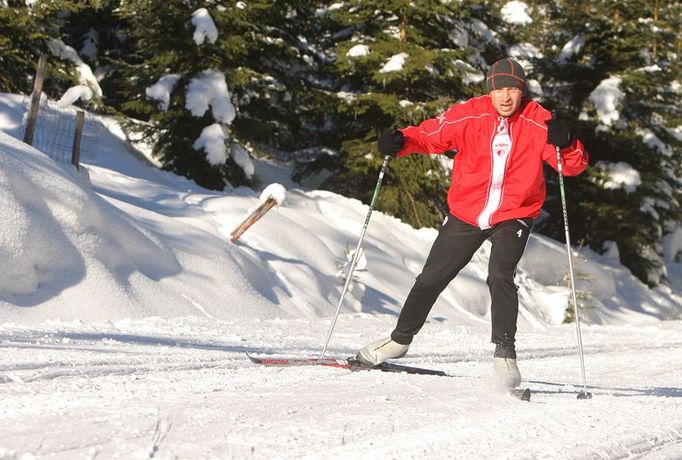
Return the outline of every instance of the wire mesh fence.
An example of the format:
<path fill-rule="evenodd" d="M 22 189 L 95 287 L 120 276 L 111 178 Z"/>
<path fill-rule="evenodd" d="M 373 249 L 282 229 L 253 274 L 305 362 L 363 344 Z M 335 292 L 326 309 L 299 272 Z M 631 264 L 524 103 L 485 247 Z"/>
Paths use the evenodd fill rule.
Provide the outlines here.
<path fill-rule="evenodd" d="M 77 112 L 83 110 L 73 106 L 60 107 L 56 102 L 43 98 L 38 111 L 32 145 L 43 152 L 56 161 L 67 163 L 71 162 L 76 128 Z M 89 113 L 85 111 L 83 128 L 80 141 L 80 162 L 91 162 L 95 159 L 98 142 L 104 126 Z M 19 138 L 23 138 L 28 121 L 24 118 Z M 30 104 L 30 96 L 23 101 L 27 108 L 27 115 Z"/>

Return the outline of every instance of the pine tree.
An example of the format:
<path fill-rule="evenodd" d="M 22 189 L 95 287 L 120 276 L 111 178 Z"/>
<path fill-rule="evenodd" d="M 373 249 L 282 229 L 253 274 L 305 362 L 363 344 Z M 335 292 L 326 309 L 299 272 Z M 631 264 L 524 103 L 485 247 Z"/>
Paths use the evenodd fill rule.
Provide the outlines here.
<path fill-rule="evenodd" d="M 153 154 L 161 160 L 165 168 L 194 180 L 200 185 L 210 188 L 223 190 L 225 177 L 231 177 L 238 185 L 247 181 L 235 163 L 228 159 L 223 166 L 212 166 L 206 158 L 205 152 L 192 147 L 205 128 L 215 122 L 210 108 L 202 116 L 194 117 L 186 107 L 186 91 L 192 79 L 211 69 L 224 69 L 224 61 L 219 44 L 207 39 L 201 44 L 195 43 L 193 36 L 195 28 L 192 24 L 192 14 L 202 6 L 203 2 L 140 0 L 122 3 L 119 11 L 133 54 L 118 62 L 119 74 L 113 76 L 117 79 L 113 86 L 120 87 L 118 97 L 124 100 L 119 107 L 127 115 L 150 122 L 144 126 L 144 134 L 154 142 Z M 170 98 L 166 108 L 158 100 L 147 97 L 147 89 L 166 77 L 177 78 L 177 82 L 168 89 Z"/>
<path fill-rule="evenodd" d="M 468 85 L 463 82 L 463 76 L 481 73 L 467 62 L 470 53 L 458 46 L 452 30 L 461 27 L 461 20 L 467 13 L 456 6 L 436 1 L 415 2 L 396 0 L 392 1 L 354 1 L 338 4 L 324 12 L 330 32 L 322 44 L 334 61 L 321 76 L 334 83 L 328 92 L 328 113 L 325 119 L 326 130 L 335 133 L 326 139 L 327 145 L 339 154 L 333 156 L 321 157 L 315 164 L 301 169 L 299 177 L 321 168 L 329 169 L 333 173 L 322 185 L 345 195 L 369 201 L 382 160 L 375 147 L 378 134 L 385 129 L 416 124 L 445 110 L 454 102 L 468 98 L 480 92 L 480 84 Z M 439 225 L 446 210 L 445 198 L 448 182 L 446 169 L 448 161 L 432 156 L 414 155 L 391 163 L 377 208 L 395 215 L 418 227 Z"/>
<path fill-rule="evenodd" d="M 89 104 L 89 108 L 101 111 L 111 112 L 118 102 L 118 86 L 114 83 L 118 80 L 109 76 L 118 71 L 117 66 L 123 56 L 128 56 L 132 51 L 129 42 L 125 42 L 122 37 L 121 32 L 125 28 L 116 12 L 120 5 L 121 0 L 90 0 L 86 2 L 81 2 L 79 8 L 64 17 L 59 32 L 61 40 L 78 52 L 80 58 L 89 65 L 98 79 L 102 88 L 102 101 L 97 101 Z"/>
<path fill-rule="evenodd" d="M 31 92 L 30 76 L 34 70 L 37 57 L 44 45 L 41 39 L 42 35 L 39 30 L 34 17 L 28 14 L 28 8 L 14 7 L 0 8 L 0 92 L 23 93 L 27 94 Z"/>
<path fill-rule="evenodd" d="M 594 250 L 607 250 L 609 241 L 617 243 L 621 262 L 643 281 L 653 287 L 666 279 L 661 243 L 662 237 L 677 228 L 682 217 L 680 203 L 680 141 L 673 136 L 671 128 L 679 125 L 679 92 L 670 83 L 680 76 L 679 49 L 680 5 L 661 1 L 582 2 L 557 2 L 547 10 L 549 20 L 554 25 L 544 37 L 546 57 L 538 66 L 553 107 L 580 120 L 574 129 L 591 150 L 593 167 L 579 178 L 567 180 L 572 218 L 572 230 L 578 239 L 585 239 Z M 618 87 L 618 120 L 604 122 L 592 94 L 605 80 Z M 633 191 L 613 185 L 607 169 L 613 164 L 630 169 L 641 181 Z M 562 230 L 557 200 L 548 200 L 547 208 L 554 217 L 543 230 L 559 239 Z M 565 45 L 572 40 L 577 52 L 560 55 Z"/>
<path fill-rule="evenodd" d="M 124 112 L 137 118 L 151 122 L 146 131 L 156 139 L 154 150 L 167 168 L 193 179 L 202 186 L 222 190 L 227 179 L 231 185 L 254 184 L 230 157 L 223 166 L 211 166 L 203 153 L 191 147 L 204 128 L 212 122 L 209 113 L 198 119 L 186 113 L 185 90 L 195 76 L 208 69 L 218 69 L 223 72 L 238 114 L 229 129 L 230 149 L 248 145 L 252 153 L 269 148 L 294 150 L 299 144 L 299 134 L 305 118 L 300 115 L 300 105 L 296 98 L 305 93 L 305 78 L 310 60 L 314 60 L 314 52 L 299 33 L 305 33 L 307 20 L 314 12 L 310 2 L 298 2 L 285 6 L 266 1 L 237 2 L 228 7 L 218 2 L 139 0 L 126 3 L 120 10 L 127 25 L 126 32 L 134 43 L 135 53 L 120 65 L 124 79 L 117 78 L 116 86 L 125 87 L 121 80 L 130 81 L 128 87 L 119 91 Z M 205 42 L 197 47 L 192 38 L 194 29 L 190 22 L 192 12 L 206 5 L 219 33 L 215 43 Z M 180 75 L 166 112 L 158 111 L 157 102 L 145 98 L 145 90 L 166 74 Z"/>
<path fill-rule="evenodd" d="M 73 65 L 52 56 L 48 48 L 48 40 L 60 38 L 59 30 L 70 13 L 76 11 L 84 6 L 84 2 L 80 2 L 64 0 L 38 1 L 28 6 L 25 1 L 9 0 L 7 8 L 0 8 L 0 91 L 15 93 L 31 94 L 33 87 L 33 79 L 38 58 L 42 53 L 48 56 L 45 81 L 42 90 L 51 97 L 58 97 L 70 86 L 77 83 L 78 79 Z"/>

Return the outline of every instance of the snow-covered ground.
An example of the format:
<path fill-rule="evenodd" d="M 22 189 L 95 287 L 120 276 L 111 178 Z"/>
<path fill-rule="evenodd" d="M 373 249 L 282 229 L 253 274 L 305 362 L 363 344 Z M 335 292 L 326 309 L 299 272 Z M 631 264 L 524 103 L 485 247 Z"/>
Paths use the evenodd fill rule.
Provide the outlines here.
<path fill-rule="evenodd" d="M 155 318 L 86 324 L 78 322 L 52 322 L 29 326 L 7 325 L 0 327 L 1 389 L 0 428 L 4 458 L 21 458 L 22 453 L 54 458 L 235 458 L 632 458 L 649 452 L 645 458 L 679 458 L 682 453 L 682 370 L 682 325 L 676 321 L 653 326 L 594 326 L 585 328 L 586 363 L 593 400 L 577 401 L 578 366 L 571 327 L 520 334 L 519 357 L 526 384 L 535 391 L 530 404 L 496 392 L 489 382 L 491 375 L 490 347 L 484 329 L 432 321 L 418 339 L 406 363 L 446 370 L 452 377 L 388 374 L 375 371 L 353 372 L 328 368 L 264 368 L 250 364 L 244 352 L 297 356 L 317 355 L 329 321 L 318 319 L 263 320 L 236 318 L 231 321 L 194 317 L 169 319 Z M 345 357 L 393 324 L 393 316 L 358 313 L 341 316 L 331 353 Z"/>
<path fill-rule="evenodd" d="M 561 243 L 533 234 L 518 274 L 521 314 L 517 344 L 524 384 L 535 392 L 529 404 L 497 391 L 493 385 L 486 270 L 487 244 L 441 297 L 404 363 L 447 371 L 450 377 L 358 372 L 327 368 L 265 368 L 251 364 L 245 354 L 305 357 L 320 355 L 340 294 L 349 253 L 356 245 L 368 207 L 329 192 L 301 190 L 289 181 L 284 167 L 263 160 L 255 161 L 256 172 L 266 185 L 275 181 L 288 189 L 284 202 L 246 232 L 236 244 L 229 243 L 229 234 L 259 199 L 259 192 L 243 188 L 216 193 L 148 165 L 129 153 L 110 120 L 85 175 L 15 140 L 25 108 L 20 97 L 0 94 L 0 255 L 3 261 L 0 282 L 0 459 L 65 458 L 682 458 L 682 300 L 679 287 L 680 264 L 669 265 L 673 288 L 648 289 L 612 258 L 583 249 L 575 258 L 580 301 L 586 308 L 582 330 L 588 388 L 595 398 L 583 402 L 575 398 L 582 382 L 573 324 L 562 324 L 569 297 L 565 250 Z M 344 303 L 326 355 L 348 357 L 360 347 L 387 334 L 437 232 L 429 229 L 416 230 L 382 213 L 374 213 L 365 241 L 365 253 Z"/>

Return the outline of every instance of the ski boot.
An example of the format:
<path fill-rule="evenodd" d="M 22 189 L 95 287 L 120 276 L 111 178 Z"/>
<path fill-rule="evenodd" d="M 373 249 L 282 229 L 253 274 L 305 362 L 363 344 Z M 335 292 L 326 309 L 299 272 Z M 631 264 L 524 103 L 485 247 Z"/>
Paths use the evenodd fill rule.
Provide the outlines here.
<path fill-rule="evenodd" d="M 405 356 L 409 348 L 409 345 L 400 344 L 387 337 L 362 348 L 357 354 L 356 357 L 362 364 L 373 367 L 393 358 L 401 358 Z"/>
<path fill-rule="evenodd" d="M 502 344 L 497 344 L 494 354 L 494 369 L 496 377 L 499 383 L 508 388 L 515 388 L 519 386 L 522 380 L 516 361 L 516 354 L 514 345 Z"/>

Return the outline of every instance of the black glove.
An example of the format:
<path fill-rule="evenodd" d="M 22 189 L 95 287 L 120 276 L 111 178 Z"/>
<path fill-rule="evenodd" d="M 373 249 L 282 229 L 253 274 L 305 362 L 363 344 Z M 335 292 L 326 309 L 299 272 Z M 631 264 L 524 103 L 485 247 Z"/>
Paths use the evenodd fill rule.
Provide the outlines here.
<path fill-rule="evenodd" d="M 571 143 L 571 131 L 567 120 L 563 118 L 558 117 L 554 114 L 552 119 L 546 121 L 546 125 L 548 126 L 547 133 L 547 143 L 563 148 L 568 147 Z"/>
<path fill-rule="evenodd" d="M 382 155 L 394 157 L 402 148 L 404 144 L 404 136 L 401 131 L 394 129 L 387 129 L 381 133 L 378 139 L 377 148 Z"/>

